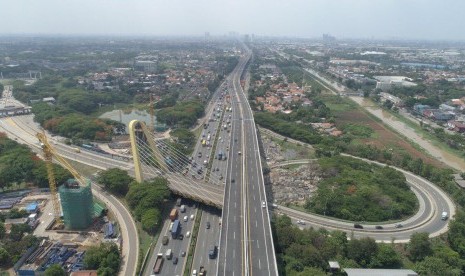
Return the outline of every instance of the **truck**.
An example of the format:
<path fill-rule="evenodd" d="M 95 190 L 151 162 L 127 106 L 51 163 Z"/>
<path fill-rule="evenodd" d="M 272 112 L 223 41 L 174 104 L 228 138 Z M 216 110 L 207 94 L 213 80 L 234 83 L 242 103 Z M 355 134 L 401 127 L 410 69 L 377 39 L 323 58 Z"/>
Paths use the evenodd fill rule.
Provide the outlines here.
<path fill-rule="evenodd" d="M 178 215 L 178 210 L 175 208 L 173 208 L 170 213 L 169 218 L 170 216 L 171 221 L 175 221 Z"/>
<path fill-rule="evenodd" d="M 164 254 L 161 253 L 157 254 L 157 255 L 155 264 L 153 268 L 153 273 L 155 274 L 159 274 L 161 270 L 164 259 L 163 260 L 163 255 Z"/>
<path fill-rule="evenodd" d="M 177 218 L 173 223 L 173 226 L 171 230 L 171 234 L 173 239 L 176 239 L 180 232 L 181 228 L 180 222 Z"/>
<path fill-rule="evenodd" d="M 165 255 L 166 259 L 169 260 L 171 259 L 173 255 L 172 250 L 173 249 L 167 249 Z"/>
<path fill-rule="evenodd" d="M 447 220 L 448 218 L 448 212 L 444 212 L 446 211 L 442 212 L 441 219 L 443 220 Z"/>
<path fill-rule="evenodd" d="M 166 236 L 163 236 L 162 240 L 162 244 L 165 245 L 167 245 L 169 241 L 169 240 L 168 236 L 164 235 Z"/>
<path fill-rule="evenodd" d="M 201 276 L 205 276 L 206 275 L 206 271 L 204 267 L 205 266 L 200 266 L 199 270 L 199 274 L 197 275 Z"/>

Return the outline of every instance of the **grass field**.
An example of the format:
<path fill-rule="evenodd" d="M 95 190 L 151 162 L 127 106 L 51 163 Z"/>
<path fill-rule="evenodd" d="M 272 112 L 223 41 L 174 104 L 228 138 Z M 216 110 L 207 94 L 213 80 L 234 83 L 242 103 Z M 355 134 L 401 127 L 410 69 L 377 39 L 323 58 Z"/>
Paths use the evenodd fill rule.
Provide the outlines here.
<path fill-rule="evenodd" d="M 365 111 L 355 103 L 349 99 L 336 96 L 326 95 L 321 97 L 325 104 L 330 108 L 334 115 L 337 127 L 340 128 L 347 124 L 362 125 L 370 128 L 375 132 L 368 138 L 356 138 L 351 142 L 355 144 L 360 144 L 371 145 L 381 149 L 386 149 L 394 153 L 407 153 L 414 158 L 421 158 L 426 162 L 439 167 L 444 167 L 444 164 L 433 158 L 419 148 L 415 146 L 393 130 L 385 126 L 381 121 Z"/>

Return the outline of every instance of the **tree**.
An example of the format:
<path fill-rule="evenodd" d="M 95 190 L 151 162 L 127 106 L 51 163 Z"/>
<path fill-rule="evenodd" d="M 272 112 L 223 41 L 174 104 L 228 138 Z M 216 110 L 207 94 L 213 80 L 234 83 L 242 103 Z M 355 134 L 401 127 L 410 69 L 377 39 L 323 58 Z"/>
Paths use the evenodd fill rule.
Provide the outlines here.
<path fill-rule="evenodd" d="M 30 226 L 26 224 L 13 224 L 10 231 L 9 238 L 14 241 L 20 241 L 22 238 L 24 234 L 30 232 L 31 230 Z"/>
<path fill-rule="evenodd" d="M 142 224 L 143 229 L 150 234 L 154 234 L 157 231 L 162 217 L 160 212 L 158 209 L 152 208 L 153 209 L 148 209 L 142 216 L 141 222 Z"/>
<path fill-rule="evenodd" d="M 2 247 L 0 247 L 0 266 L 4 267 L 10 264 L 11 261 L 11 257 L 7 250 Z"/>
<path fill-rule="evenodd" d="M 400 256 L 391 245 L 382 243 L 378 245 L 378 252 L 377 254 L 372 261 L 370 267 L 377 268 L 399 268 L 402 264 L 401 258 Z"/>
<path fill-rule="evenodd" d="M 97 178 L 97 182 L 104 185 L 106 189 L 110 190 L 111 192 L 122 196 L 126 195 L 129 189 L 129 185 L 134 179 L 128 175 L 128 172 L 117 168 L 112 168 L 105 171 L 100 172 Z"/>
<path fill-rule="evenodd" d="M 66 276 L 66 274 L 62 267 L 58 264 L 53 264 L 45 270 L 45 276 Z"/>
<path fill-rule="evenodd" d="M 411 235 L 410 242 L 408 246 L 408 253 L 409 259 L 415 262 L 421 261 L 426 258 L 425 257 L 429 256 L 433 253 L 431 243 L 429 239 L 429 234 L 427 233 L 415 233 Z"/>
<path fill-rule="evenodd" d="M 458 275 L 456 276 L 462 275 L 460 269 L 455 269 L 449 266 L 449 265 L 439 258 L 428 256 L 426 257 L 425 257 L 423 261 L 417 262 L 414 269 L 419 275 Z"/>
<path fill-rule="evenodd" d="M 0 222 L 0 239 L 3 239 L 5 236 L 6 231 L 5 226 L 3 222 Z"/>
<path fill-rule="evenodd" d="M 368 267 L 371 263 L 373 258 L 377 255 L 378 251 L 378 246 L 375 240 L 371 238 L 363 238 L 358 240 L 354 239 L 350 240 L 347 247 L 347 257 L 354 260 L 363 267 Z"/>
<path fill-rule="evenodd" d="M 121 261 L 121 257 L 118 248 L 115 244 L 109 243 L 103 243 L 98 246 L 93 246 L 88 249 L 85 255 L 84 260 L 84 265 L 86 269 L 97 269 L 103 271 L 110 273 L 104 275 L 116 275 L 119 270 L 120 265 Z"/>

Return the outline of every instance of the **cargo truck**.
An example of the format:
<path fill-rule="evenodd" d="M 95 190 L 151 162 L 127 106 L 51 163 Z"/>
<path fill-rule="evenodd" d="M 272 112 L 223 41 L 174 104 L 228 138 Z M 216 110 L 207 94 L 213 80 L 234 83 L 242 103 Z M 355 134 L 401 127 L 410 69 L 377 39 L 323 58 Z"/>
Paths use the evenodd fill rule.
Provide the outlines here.
<path fill-rule="evenodd" d="M 175 208 L 174 207 L 170 213 L 169 218 L 170 216 L 171 221 L 175 221 L 178 215 L 178 210 Z"/>
<path fill-rule="evenodd" d="M 181 228 L 180 221 L 176 219 L 173 224 L 173 226 L 171 230 L 171 234 L 173 239 L 176 239 L 178 235 L 180 232 Z"/>
<path fill-rule="evenodd" d="M 164 259 L 163 258 L 163 254 L 161 253 L 159 253 L 156 258 L 156 260 L 155 264 L 153 268 L 153 273 L 155 274 L 159 274 L 161 270 Z"/>

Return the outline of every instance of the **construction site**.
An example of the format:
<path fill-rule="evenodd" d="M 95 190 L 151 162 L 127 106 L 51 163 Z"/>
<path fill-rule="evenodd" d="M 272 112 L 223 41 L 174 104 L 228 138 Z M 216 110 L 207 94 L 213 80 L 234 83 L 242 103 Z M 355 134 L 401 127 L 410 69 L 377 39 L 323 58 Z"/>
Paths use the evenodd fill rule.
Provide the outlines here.
<path fill-rule="evenodd" d="M 83 261 L 87 248 L 97 245 L 103 242 L 110 242 L 120 245 L 120 232 L 113 216 L 106 208 L 104 203 L 94 199 L 91 188 L 92 184 L 90 180 L 82 177 L 61 157 L 57 154 L 47 141 L 45 135 L 37 134 L 44 152 L 50 187 L 49 189 L 27 189 L 20 191 L 0 194 L 0 212 L 6 213 L 17 212 L 28 216 L 5 220 L 5 227 L 8 234 L 14 224 L 28 224 L 33 231 L 32 235 L 40 239 L 39 245 L 28 248 L 27 252 L 15 263 L 14 270 L 17 275 L 42 275 L 47 268 L 57 263 L 69 274 L 82 270 L 84 266 Z M 52 163 L 52 158 L 57 161 L 64 167 L 69 170 L 74 177 L 67 180 L 63 183 L 56 183 Z"/>

